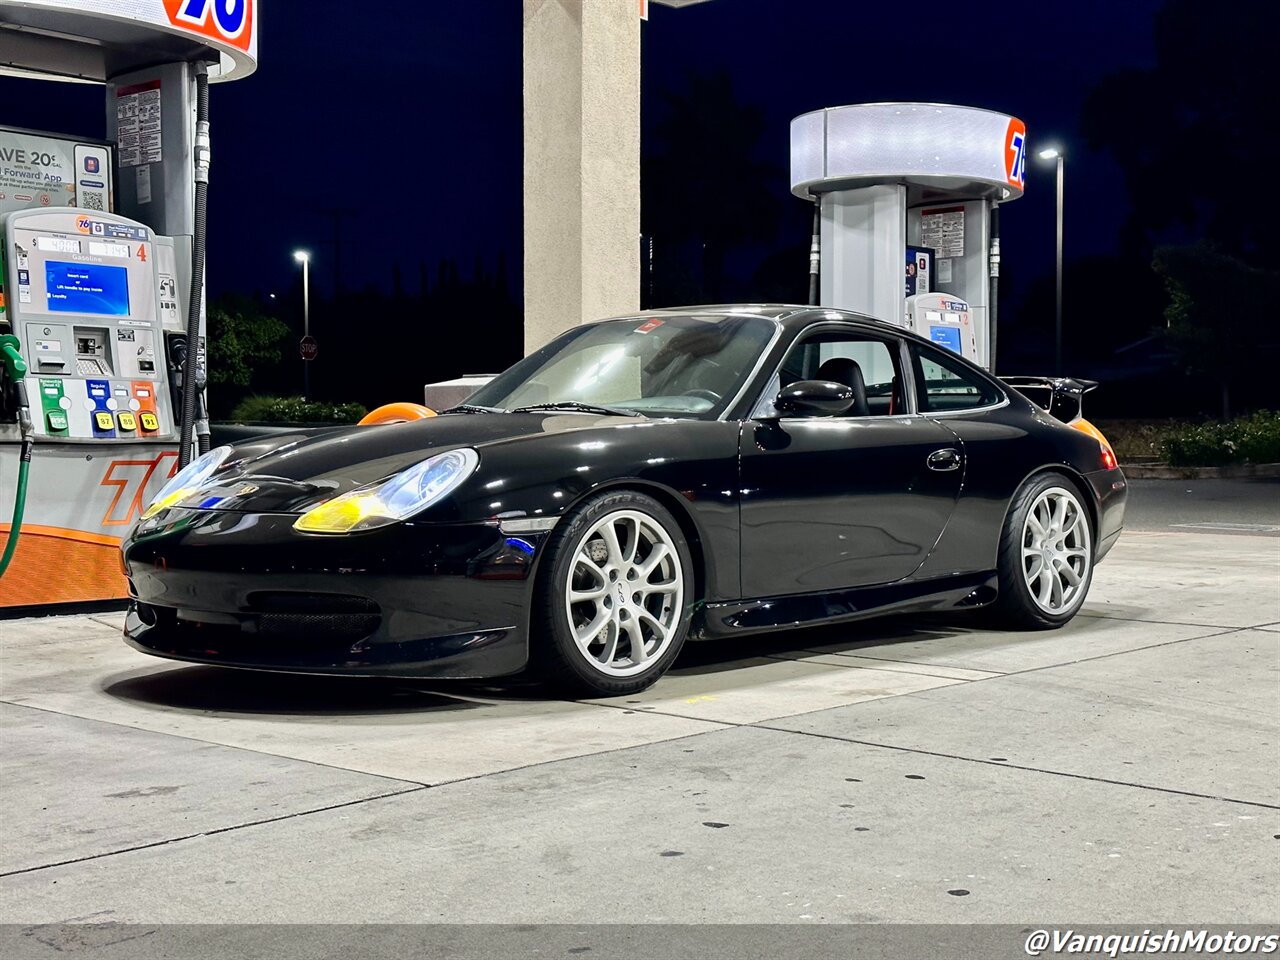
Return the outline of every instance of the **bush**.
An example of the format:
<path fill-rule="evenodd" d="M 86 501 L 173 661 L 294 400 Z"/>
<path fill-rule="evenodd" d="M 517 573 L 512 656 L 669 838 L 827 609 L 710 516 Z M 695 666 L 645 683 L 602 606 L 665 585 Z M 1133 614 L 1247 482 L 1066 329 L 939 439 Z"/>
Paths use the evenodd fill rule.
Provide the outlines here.
<path fill-rule="evenodd" d="M 345 403 L 337 404 L 315 401 L 308 401 L 299 396 L 289 397 L 253 396 L 242 401 L 232 410 L 231 419 L 240 422 L 353 424 L 367 413 L 366 408 L 357 403 Z"/>
<path fill-rule="evenodd" d="M 1161 451 L 1171 466 L 1217 466 L 1241 463 L 1280 463 L 1280 413 L 1261 411 L 1249 417 L 1238 418 L 1224 423 L 1211 423 L 1190 427 L 1169 434 L 1161 440 Z"/>
<path fill-rule="evenodd" d="M 1182 431 L 1193 425 L 1191 421 L 1140 419 L 1120 419 L 1116 420 L 1096 420 L 1092 421 L 1105 436 L 1122 464 L 1161 459 L 1161 445 L 1169 435 Z"/>

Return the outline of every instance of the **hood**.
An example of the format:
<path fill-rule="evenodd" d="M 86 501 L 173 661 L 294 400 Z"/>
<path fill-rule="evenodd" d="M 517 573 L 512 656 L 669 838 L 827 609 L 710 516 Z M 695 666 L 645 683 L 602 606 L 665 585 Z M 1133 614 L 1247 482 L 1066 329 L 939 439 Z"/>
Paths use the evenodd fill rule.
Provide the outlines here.
<path fill-rule="evenodd" d="M 538 412 L 532 413 L 458 413 L 407 423 L 270 436 L 237 445 L 226 470 L 180 505 L 215 510 L 265 512 L 302 512 L 323 501 L 360 486 L 378 482 L 429 457 L 455 448 L 472 447 L 480 452 L 482 463 L 484 447 L 550 434 L 637 423 L 637 417 Z"/>

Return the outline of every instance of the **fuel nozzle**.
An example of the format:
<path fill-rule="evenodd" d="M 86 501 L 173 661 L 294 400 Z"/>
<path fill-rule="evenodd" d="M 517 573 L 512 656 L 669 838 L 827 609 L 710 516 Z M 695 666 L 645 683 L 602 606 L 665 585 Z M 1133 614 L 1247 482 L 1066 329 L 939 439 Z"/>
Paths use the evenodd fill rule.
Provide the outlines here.
<path fill-rule="evenodd" d="M 30 444 L 34 437 L 34 425 L 31 417 L 25 379 L 28 369 L 26 362 L 18 350 L 19 342 L 17 337 L 11 334 L 2 334 L 0 338 L 0 370 L 3 374 L 1 388 L 6 389 L 12 394 L 17 410 L 19 424 L 24 445 L 24 455 L 29 457 Z"/>

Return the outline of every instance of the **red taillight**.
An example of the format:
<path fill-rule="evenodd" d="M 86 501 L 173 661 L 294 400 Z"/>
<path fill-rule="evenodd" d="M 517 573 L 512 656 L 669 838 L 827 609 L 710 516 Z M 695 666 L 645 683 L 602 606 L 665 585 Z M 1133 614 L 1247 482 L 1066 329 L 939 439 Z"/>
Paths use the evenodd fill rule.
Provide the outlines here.
<path fill-rule="evenodd" d="M 1110 470 L 1117 468 L 1117 460 L 1111 448 L 1104 443 L 1100 443 L 1101 454 L 1101 458 L 1104 469 Z"/>

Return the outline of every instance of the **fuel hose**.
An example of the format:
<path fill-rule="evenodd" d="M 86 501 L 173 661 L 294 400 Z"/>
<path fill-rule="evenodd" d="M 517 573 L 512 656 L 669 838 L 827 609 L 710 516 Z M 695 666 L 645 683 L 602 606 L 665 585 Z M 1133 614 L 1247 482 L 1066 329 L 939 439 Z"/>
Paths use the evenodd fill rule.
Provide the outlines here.
<path fill-rule="evenodd" d="M 179 466 L 184 468 L 192 459 L 193 439 L 197 416 L 197 394 L 199 390 L 199 336 L 204 284 L 208 183 L 210 159 L 209 104 L 207 66 L 198 62 L 195 66 L 196 126 L 194 146 L 194 177 L 195 183 L 193 241 L 193 255 L 187 324 L 187 355 L 183 371 L 183 387 L 180 429 Z M 207 445 L 207 438 L 201 442 Z"/>
<path fill-rule="evenodd" d="M 24 439 L 21 451 L 14 506 L 11 523 L 3 553 L 0 557 L 0 578 L 5 575 L 16 549 L 24 513 L 33 443 L 28 439 Z"/>

